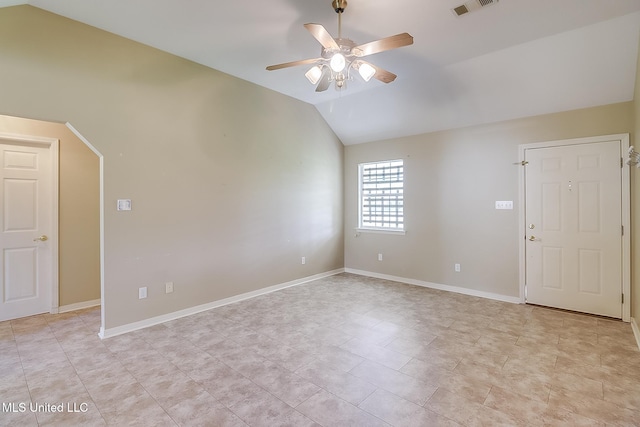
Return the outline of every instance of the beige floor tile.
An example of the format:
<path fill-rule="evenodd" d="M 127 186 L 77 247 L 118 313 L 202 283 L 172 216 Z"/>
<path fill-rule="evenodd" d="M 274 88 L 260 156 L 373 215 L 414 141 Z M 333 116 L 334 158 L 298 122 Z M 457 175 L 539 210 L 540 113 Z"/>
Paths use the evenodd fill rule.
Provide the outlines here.
<path fill-rule="evenodd" d="M 412 358 L 422 353 L 426 353 L 428 345 L 438 337 L 434 335 L 426 337 L 413 338 L 402 336 L 394 339 L 384 346 L 385 348 Z"/>
<path fill-rule="evenodd" d="M 406 364 L 412 357 L 394 351 L 390 349 L 380 346 L 359 338 L 354 338 L 339 347 L 367 359 L 397 370 Z"/>
<path fill-rule="evenodd" d="M 624 386 L 622 387 L 610 384 L 605 381 L 603 385 L 604 393 L 604 400 L 606 401 L 615 403 L 620 406 L 636 411 L 640 412 L 640 384 L 635 381 L 632 386 L 628 385 L 626 381 L 618 383 Z"/>
<path fill-rule="evenodd" d="M 496 379 L 501 377 L 503 372 L 502 368 L 489 366 L 485 364 L 477 362 L 474 360 L 465 360 L 460 362 L 453 371 L 454 373 L 478 380 L 491 385 Z"/>
<path fill-rule="evenodd" d="M 459 361 L 470 354 L 470 349 L 473 345 L 463 340 L 459 340 L 454 336 L 450 335 L 450 332 L 446 332 L 432 341 L 422 349 L 417 352 L 413 357 L 430 362 L 430 363 L 437 364 L 446 369 L 453 370 Z"/>
<path fill-rule="evenodd" d="M 614 403 L 608 401 L 587 396 L 581 393 L 565 390 L 557 390 L 555 389 L 550 392 L 549 403 L 549 407 L 553 409 L 563 409 L 591 419 L 606 423 L 607 425 L 628 426 L 637 426 L 640 419 L 640 411 L 635 411 Z"/>
<path fill-rule="evenodd" d="M 527 426 L 526 422 L 484 405 L 473 402 L 442 389 L 438 389 L 425 405 L 426 408 L 440 415 L 453 420 L 465 426 L 508 426 L 512 427 L 517 426 Z"/>
<path fill-rule="evenodd" d="M 222 371 L 219 371 L 217 376 L 200 383 L 211 395 L 227 407 L 230 407 L 237 403 L 246 399 L 254 394 L 260 393 L 264 391 L 261 387 L 249 380 L 245 377 L 229 368 L 229 370 L 226 374 Z"/>
<path fill-rule="evenodd" d="M 219 402 L 208 393 L 203 391 L 189 399 L 178 402 L 165 409 L 169 416 L 180 426 L 199 426 L 206 427 L 210 426 L 229 427 L 239 427 L 247 425 L 236 415 Z"/>
<path fill-rule="evenodd" d="M 632 352 L 638 352 L 638 347 L 634 337 L 629 334 L 625 334 L 622 336 L 616 336 L 612 334 L 598 334 L 598 346 L 605 349 L 616 350 L 624 350 Z"/>
<path fill-rule="evenodd" d="M 457 422 L 442 416 L 430 410 L 401 398 L 391 393 L 379 389 L 359 405 L 360 408 L 394 426 L 418 427 L 431 426 L 460 426 Z"/>
<path fill-rule="evenodd" d="M 350 371 L 351 374 L 376 386 L 390 392 L 419 405 L 423 405 L 436 390 L 437 386 L 417 379 L 402 372 L 394 370 L 374 362 L 369 361 L 365 361 Z"/>
<path fill-rule="evenodd" d="M 475 351 L 479 350 L 482 351 L 489 351 L 508 355 L 521 348 L 516 345 L 516 343 L 518 336 L 511 335 L 500 331 L 495 331 L 488 333 L 486 333 L 469 349 Z"/>
<path fill-rule="evenodd" d="M 140 381 L 140 383 L 151 396 L 165 409 L 181 402 L 189 401 L 201 394 L 204 390 L 201 385 L 193 380 L 183 373 L 160 376 L 151 376 Z"/>
<path fill-rule="evenodd" d="M 485 400 L 484 405 L 499 411 L 528 424 L 534 426 L 540 426 L 544 425 L 543 413 L 547 410 L 548 404 L 516 394 L 509 390 L 503 389 L 499 387 L 493 387 Z"/>
<path fill-rule="evenodd" d="M 271 394 L 264 390 L 261 390 L 252 394 L 232 405 L 229 409 L 246 423 L 252 426 L 265 426 L 274 425 L 274 421 L 294 411 L 294 409 Z"/>
<path fill-rule="evenodd" d="M 179 425 L 152 399 L 149 400 L 137 401 L 135 407 L 127 410 L 116 409 L 110 412 L 102 412 L 107 425 L 126 426 L 175 426 Z"/>
<path fill-rule="evenodd" d="M 270 361 L 263 362 L 263 368 L 249 379 L 254 382 L 284 402 L 294 407 L 320 390 L 318 386 L 304 378 Z"/>
<path fill-rule="evenodd" d="M 267 427 L 277 426 L 282 427 L 320 427 L 320 425 L 311 419 L 296 410 L 293 410 L 268 421 L 270 421 L 270 423 L 264 425 Z"/>
<path fill-rule="evenodd" d="M 80 378 L 76 375 L 62 375 L 57 377 L 51 377 L 42 382 L 38 381 L 28 382 L 30 394 L 32 401 L 47 402 L 62 402 L 71 401 L 80 396 L 86 395 L 86 389 Z"/>
<path fill-rule="evenodd" d="M 604 426 L 604 423 L 588 418 L 560 408 L 550 408 L 548 404 L 513 393 L 513 391 L 504 389 L 494 386 L 483 405 L 490 407 L 522 421 L 531 426 L 564 426 L 568 425 L 579 426 Z"/>
<path fill-rule="evenodd" d="M 401 371 L 420 380 L 439 387 L 474 402 L 482 403 L 485 399 L 491 389 L 492 385 L 490 381 L 477 376 L 466 376 L 448 370 L 433 366 L 426 362 L 416 359 L 411 360 Z"/>
<path fill-rule="evenodd" d="M 565 410 L 556 408 L 547 408 L 541 415 L 541 419 L 545 427 L 564 427 L 568 426 L 583 427 L 604 427 L 607 425 L 603 422 L 599 421 Z"/>
<path fill-rule="evenodd" d="M 489 367 L 498 368 L 502 369 L 509 358 L 510 357 L 506 354 L 489 350 L 479 351 L 479 349 L 475 347 L 472 347 L 467 350 L 467 354 L 462 358 L 460 362 L 467 362 L 472 361 L 476 363 L 485 365 Z"/>
<path fill-rule="evenodd" d="M 334 369 L 332 367 L 316 361 L 309 364 L 297 370 L 297 374 L 342 399 L 356 406 L 360 403 L 378 388 L 374 385 L 349 373 Z"/>
<path fill-rule="evenodd" d="M 382 427 L 390 425 L 367 412 L 341 399 L 326 391 L 322 390 L 298 406 L 297 410 L 319 424 L 326 427 L 335 426 L 341 426 Z"/>
<path fill-rule="evenodd" d="M 552 375 L 551 384 L 553 389 L 562 389 L 576 392 L 598 399 L 602 399 L 604 398 L 602 381 L 590 379 L 583 376 L 570 373 L 557 372 Z"/>
<path fill-rule="evenodd" d="M 100 387 L 95 387 L 87 391 L 102 413 L 107 412 L 113 413 L 123 409 L 130 409 L 134 407 L 138 401 L 151 398 L 149 394 L 140 383 L 135 382 L 131 384 L 105 384 Z"/>
<path fill-rule="evenodd" d="M 547 375 L 541 373 L 529 372 L 525 374 L 518 371 L 503 371 L 502 374 L 493 380 L 494 384 L 505 389 L 509 389 L 524 396 L 544 402 L 548 402 L 549 396 L 551 389 L 551 378 Z"/>
<path fill-rule="evenodd" d="M 364 358 L 338 347 L 327 346 L 310 350 L 309 353 L 313 355 L 315 359 L 335 369 L 347 372 L 364 361 Z"/>
<path fill-rule="evenodd" d="M 11 411 L 3 412 L 0 421 L 0 425 L 4 426 L 19 427 L 31 427 L 39 425 L 35 414 L 27 410 L 22 413 L 20 409 L 16 408 L 14 413 Z M 3 402 L 7 402 L 5 399 Z"/>
<path fill-rule="evenodd" d="M 313 355 L 304 352 L 287 345 L 276 343 L 274 346 L 260 349 L 259 354 L 268 360 L 290 371 L 294 371 L 299 368 L 316 359 Z"/>
<path fill-rule="evenodd" d="M 522 351 L 518 350 L 508 356 L 508 358 L 502 367 L 502 371 L 510 371 L 524 373 L 542 374 L 548 376 L 552 376 L 555 370 L 558 356 L 552 353 L 548 353 L 543 350 L 537 352 L 531 353 L 527 351 L 523 353 Z"/>
<path fill-rule="evenodd" d="M 0 385 L 0 406 L 2 403 L 16 405 L 31 401 L 31 396 L 28 388 L 26 382 L 20 382 L 24 379 L 17 379 L 7 376 L 3 376 Z"/>
<path fill-rule="evenodd" d="M 509 318 L 498 318 L 489 323 L 485 332 L 485 336 L 488 331 L 496 331 L 516 338 L 524 333 L 524 326 L 525 322 L 517 319 Z"/>

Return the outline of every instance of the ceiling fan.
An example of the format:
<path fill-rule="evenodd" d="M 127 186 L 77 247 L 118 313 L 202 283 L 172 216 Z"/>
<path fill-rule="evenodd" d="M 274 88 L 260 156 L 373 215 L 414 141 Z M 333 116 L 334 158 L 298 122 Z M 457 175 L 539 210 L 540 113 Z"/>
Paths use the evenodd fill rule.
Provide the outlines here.
<path fill-rule="evenodd" d="M 332 7 L 338 15 L 338 37 L 334 39 L 322 25 L 313 23 L 303 25 L 322 46 L 321 57 L 289 62 L 265 67 L 269 71 L 301 65 L 314 64 L 305 74 L 308 80 L 316 86 L 316 92 L 325 91 L 333 81 L 337 90 L 345 89 L 347 80 L 351 79 L 351 70 L 357 70 L 360 76 L 367 82 L 373 77 L 384 83 L 389 83 L 395 80 L 397 76 L 390 72 L 361 59 L 366 56 L 393 49 L 413 44 L 413 37 L 407 33 L 403 33 L 359 45 L 347 38 L 342 38 L 341 23 L 341 16 L 347 6 L 347 0 L 332 0 Z"/>

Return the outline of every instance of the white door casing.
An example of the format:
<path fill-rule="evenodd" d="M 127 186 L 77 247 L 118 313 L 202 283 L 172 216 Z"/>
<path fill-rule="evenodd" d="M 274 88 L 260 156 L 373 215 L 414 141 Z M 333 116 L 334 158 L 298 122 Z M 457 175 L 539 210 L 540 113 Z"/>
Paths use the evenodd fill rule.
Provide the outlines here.
<path fill-rule="evenodd" d="M 621 159 L 628 146 L 628 135 L 615 135 L 524 145 L 520 147 L 521 158 L 525 163 L 521 175 L 521 299 L 526 302 L 629 320 L 629 302 L 622 303 L 622 294 L 629 295 L 630 279 L 629 198 L 628 169 L 621 168 Z M 628 233 L 623 235 L 623 226 Z"/>
<path fill-rule="evenodd" d="M 6 134 L 0 133 L 0 317 L 1 321 L 47 312 L 57 313 L 58 301 L 58 207 L 58 139 Z"/>

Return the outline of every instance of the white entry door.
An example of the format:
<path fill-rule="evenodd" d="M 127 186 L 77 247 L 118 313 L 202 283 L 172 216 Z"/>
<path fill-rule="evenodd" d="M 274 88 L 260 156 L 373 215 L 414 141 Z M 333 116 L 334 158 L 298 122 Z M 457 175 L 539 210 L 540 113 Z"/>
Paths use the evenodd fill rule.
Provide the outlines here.
<path fill-rule="evenodd" d="M 617 140 L 581 144 L 525 149 L 525 213 L 526 301 L 531 303 L 617 318 L 622 318 L 622 194 L 621 143 Z"/>
<path fill-rule="evenodd" d="M 0 321 L 23 317 L 51 311 L 54 305 L 52 292 L 53 280 L 53 245 L 57 245 L 52 214 L 53 198 L 58 193 L 52 186 L 58 182 L 52 174 L 57 171 L 52 162 L 58 156 L 51 152 L 57 149 L 57 143 L 52 146 L 34 143 L 4 140 L 0 138 L 0 251 L 2 258 L 0 264 Z"/>

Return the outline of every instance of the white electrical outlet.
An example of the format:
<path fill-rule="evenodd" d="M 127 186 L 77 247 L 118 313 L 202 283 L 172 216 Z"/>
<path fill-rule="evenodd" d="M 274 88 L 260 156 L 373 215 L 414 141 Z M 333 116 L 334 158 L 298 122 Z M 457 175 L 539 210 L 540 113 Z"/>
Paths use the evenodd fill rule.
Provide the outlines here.
<path fill-rule="evenodd" d="M 139 299 L 142 299 L 147 298 L 147 287 L 140 287 L 139 290 Z"/>
<path fill-rule="evenodd" d="M 378 261 L 382 261 L 383 260 L 383 256 L 382 253 L 379 253 L 378 256 Z"/>
<path fill-rule="evenodd" d="M 454 266 L 454 268 L 455 272 L 459 272 L 461 271 L 461 267 L 459 263 L 456 263 Z"/>
<path fill-rule="evenodd" d="M 165 285 L 165 293 L 168 294 L 173 292 L 174 290 L 174 286 L 173 282 L 166 282 Z"/>
<path fill-rule="evenodd" d="M 301 257 L 301 263 L 302 265 L 306 264 L 306 257 L 302 256 L 304 257 Z"/>

